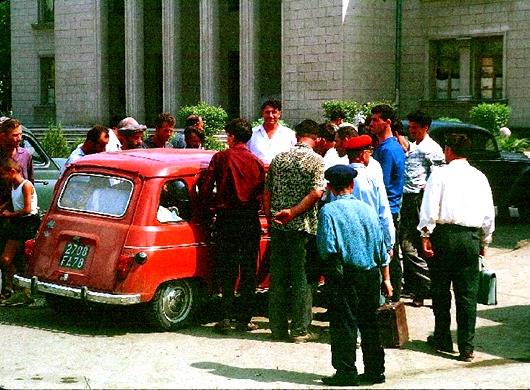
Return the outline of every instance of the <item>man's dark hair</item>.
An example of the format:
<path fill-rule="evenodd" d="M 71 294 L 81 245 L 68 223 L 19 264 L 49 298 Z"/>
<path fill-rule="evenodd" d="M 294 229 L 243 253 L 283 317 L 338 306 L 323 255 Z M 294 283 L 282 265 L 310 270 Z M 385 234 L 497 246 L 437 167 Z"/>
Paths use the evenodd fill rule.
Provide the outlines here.
<path fill-rule="evenodd" d="M 323 122 L 318 125 L 319 127 L 319 136 L 329 142 L 333 142 L 335 139 L 335 127 L 329 122 Z"/>
<path fill-rule="evenodd" d="M 472 143 L 471 138 L 464 134 L 452 133 L 445 136 L 444 141 L 444 146 L 450 147 L 455 155 L 459 157 L 468 157 L 472 149 Z"/>
<path fill-rule="evenodd" d="M 247 120 L 241 118 L 237 118 L 229 121 L 224 128 L 226 133 L 235 136 L 235 143 L 247 143 L 250 139 L 252 135 L 252 128 L 250 124 Z"/>
<path fill-rule="evenodd" d="M 371 109 L 371 113 L 374 114 L 379 113 L 381 118 L 385 121 L 389 119 L 393 120 L 396 116 L 395 111 L 390 105 L 386 104 L 380 104 L 375 106 Z"/>
<path fill-rule="evenodd" d="M 294 127 L 294 130 L 297 136 L 304 137 L 308 137 L 314 139 L 316 139 L 319 135 L 319 128 L 318 123 L 313 120 L 309 119 L 305 119 Z"/>
<path fill-rule="evenodd" d="M 392 121 L 390 126 L 391 128 L 392 133 L 395 135 L 397 134 L 402 136 L 405 135 L 404 127 L 402 121 L 396 118 L 395 117 Z"/>
<path fill-rule="evenodd" d="M 88 131 L 86 137 L 86 141 L 90 141 L 96 145 L 99 141 L 102 133 L 104 133 L 108 136 L 109 132 L 108 128 L 105 127 L 100 125 L 95 125 Z"/>
<path fill-rule="evenodd" d="M 407 119 L 412 122 L 419 124 L 422 128 L 426 126 L 430 126 L 432 122 L 432 118 L 428 115 L 428 113 L 422 110 L 417 110 L 413 112 L 412 112 L 407 115 Z"/>
<path fill-rule="evenodd" d="M 267 105 L 268 106 L 269 106 L 280 111 L 282 110 L 282 105 L 280 100 L 276 99 L 268 99 L 261 105 L 261 109 L 259 110 L 263 111 Z"/>
<path fill-rule="evenodd" d="M 7 135 L 9 131 L 16 128 L 21 125 L 19 121 L 17 119 L 11 118 L 6 120 L 1 124 L 0 131 L 0 133 L 5 134 Z"/>
<path fill-rule="evenodd" d="M 190 114 L 186 119 L 185 125 L 186 127 L 193 126 L 198 126 L 196 125 L 200 122 L 201 118 L 200 116 L 195 114 Z"/>
<path fill-rule="evenodd" d="M 154 124 L 155 128 L 160 128 L 166 123 L 171 126 L 174 127 L 176 123 L 176 120 L 174 116 L 167 112 L 163 113 L 160 113 L 155 119 Z"/>
<path fill-rule="evenodd" d="M 205 134 L 204 131 L 193 126 L 189 126 L 185 128 L 184 133 L 184 137 L 187 138 L 192 134 L 196 134 L 202 142 L 203 142 L 205 138 Z"/>
<path fill-rule="evenodd" d="M 330 120 L 346 119 L 346 114 L 343 108 L 339 107 L 337 108 L 331 109 L 329 113 Z"/>
<path fill-rule="evenodd" d="M 340 139 L 343 140 L 347 138 L 355 137 L 359 135 L 356 129 L 352 126 L 342 126 L 337 130 L 337 134 L 338 134 Z"/>

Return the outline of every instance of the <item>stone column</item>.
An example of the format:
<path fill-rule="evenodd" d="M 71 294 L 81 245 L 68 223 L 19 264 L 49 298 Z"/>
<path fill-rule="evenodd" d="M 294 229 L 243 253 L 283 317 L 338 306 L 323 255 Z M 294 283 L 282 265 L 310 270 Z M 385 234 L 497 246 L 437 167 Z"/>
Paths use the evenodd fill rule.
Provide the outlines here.
<path fill-rule="evenodd" d="M 175 115 L 181 104 L 181 89 L 182 84 L 181 73 L 181 63 L 180 42 L 181 38 L 180 9 L 180 4 L 179 0 L 162 0 L 162 28 L 163 84 L 163 112 L 170 112 Z"/>
<path fill-rule="evenodd" d="M 259 110 L 258 103 L 258 83 L 257 60 L 258 41 L 257 34 L 257 28 L 258 0 L 240 0 L 240 7 L 239 22 L 240 26 L 239 35 L 240 59 L 240 116 L 252 120 L 256 115 Z"/>
<path fill-rule="evenodd" d="M 141 123 L 145 123 L 144 84 L 144 37 L 143 33 L 144 29 L 143 16 L 143 0 L 137 0 L 133 1 L 125 1 L 125 81 L 126 103 L 126 114 L 133 117 Z"/>
<path fill-rule="evenodd" d="M 201 100 L 212 105 L 219 105 L 219 95 L 220 87 L 219 79 L 220 75 L 219 66 L 219 0 L 200 0 L 200 92 Z"/>

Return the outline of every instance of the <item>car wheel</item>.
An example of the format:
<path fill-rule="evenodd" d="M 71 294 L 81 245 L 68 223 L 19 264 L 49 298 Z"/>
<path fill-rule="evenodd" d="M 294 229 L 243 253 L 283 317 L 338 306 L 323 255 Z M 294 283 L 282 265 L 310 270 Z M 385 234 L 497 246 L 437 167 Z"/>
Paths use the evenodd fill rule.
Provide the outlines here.
<path fill-rule="evenodd" d="M 180 329 L 191 325 L 195 319 L 204 297 L 202 289 L 198 282 L 191 280 L 175 280 L 162 284 L 157 290 L 153 298 L 149 303 L 147 309 L 147 319 L 157 328 L 164 331 Z"/>

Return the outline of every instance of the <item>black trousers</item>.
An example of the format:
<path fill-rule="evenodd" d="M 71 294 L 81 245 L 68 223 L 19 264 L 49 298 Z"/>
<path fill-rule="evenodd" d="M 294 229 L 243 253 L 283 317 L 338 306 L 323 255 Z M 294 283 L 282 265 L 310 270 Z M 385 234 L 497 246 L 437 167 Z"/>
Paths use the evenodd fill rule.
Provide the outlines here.
<path fill-rule="evenodd" d="M 450 325 L 451 293 L 450 288 L 452 283 L 456 307 L 457 337 L 458 348 L 461 354 L 474 350 L 474 341 L 477 311 L 477 295 L 479 283 L 479 265 L 480 245 L 478 229 L 464 227 L 457 225 L 437 225 L 431 236 L 431 240 L 434 256 L 430 265 L 431 275 L 431 286 L 433 309 L 435 320 L 434 337 L 441 343 L 451 343 Z"/>
<path fill-rule="evenodd" d="M 375 311 L 380 305 L 380 271 L 377 267 L 367 271 L 353 271 L 345 267 L 343 278 L 326 277 L 326 283 L 329 289 L 329 306 L 332 364 L 338 373 L 353 375 L 357 375 L 356 363 L 356 350 L 357 328 L 361 332 L 361 346 L 363 356 L 364 372 L 371 375 L 378 375 L 384 373 L 384 350 L 381 346 L 377 329 Z"/>
<path fill-rule="evenodd" d="M 247 324 L 252 318 L 254 305 L 256 269 L 261 230 L 258 211 L 228 210 L 218 213 L 216 221 L 216 243 L 214 247 L 214 260 L 216 275 L 222 289 L 221 311 L 223 319 L 232 319 Z M 238 308 L 234 307 L 235 300 L 234 293 L 238 276 L 240 277 L 238 291 L 240 295 Z"/>
<path fill-rule="evenodd" d="M 401 220 L 399 232 L 399 239 L 403 260 L 403 280 L 405 285 L 404 289 L 410 293 L 415 294 L 415 299 L 419 300 L 430 297 L 430 286 L 431 282 L 427 263 L 421 256 L 421 239 L 420 234 L 417 228 L 423 193 L 407 193 L 403 194 L 403 201 L 401 209 Z"/>

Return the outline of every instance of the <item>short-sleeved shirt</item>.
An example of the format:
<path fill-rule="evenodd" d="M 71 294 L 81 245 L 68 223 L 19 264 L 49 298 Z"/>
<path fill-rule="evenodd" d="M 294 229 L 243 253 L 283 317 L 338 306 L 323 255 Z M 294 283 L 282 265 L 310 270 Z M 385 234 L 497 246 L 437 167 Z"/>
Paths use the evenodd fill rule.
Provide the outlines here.
<path fill-rule="evenodd" d="M 271 211 L 272 215 L 281 210 L 290 208 L 296 205 L 313 190 L 324 191 L 325 187 L 324 170 L 324 159 L 304 143 L 297 143 L 290 150 L 278 154 L 271 162 L 267 175 L 265 188 L 270 192 Z M 316 204 L 308 210 L 294 218 L 285 225 L 273 224 L 273 227 L 283 230 L 291 230 L 304 231 L 315 236 L 317 227 L 318 209 Z"/>
<path fill-rule="evenodd" d="M 267 132 L 262 125 L 252 128 L 252 138 L 246 143 L 249 150 L 266 164 L 270 163 L 277 154 L 288 150 L 297 142 L 295 132 L 289 128 L 279 124 L 272 138 L 269 138 Z"/>
<path fill-rule="evenodd" d="M 186 144 L 184 134 L 180 133 L 178 133 L 169 141 L 173 148 L 181 149 L 186 148 Z"/>
<path fill-rule="evenodd" d="M 405 165 L 404 182 L 404 193 L 419 193 L 425 184 L 434 167 L 445 165 L 445 158 L 444 153 L 439 144 L 427 135 L 418 145 L 416 142 L 410 143 L 410 148 L 407 154 Z"/>
<path fill-rule="evenodd" d="M 373 158 L 379 162 L 383 171 L 383 177 L 388 199 L 392 213 L 394 214 L 399 212 L 403 190 L 405 162 L 405 154 L 402 147 L 394 137 L 389 137 L 380 143 L 374 151 Z"/>

